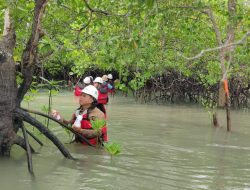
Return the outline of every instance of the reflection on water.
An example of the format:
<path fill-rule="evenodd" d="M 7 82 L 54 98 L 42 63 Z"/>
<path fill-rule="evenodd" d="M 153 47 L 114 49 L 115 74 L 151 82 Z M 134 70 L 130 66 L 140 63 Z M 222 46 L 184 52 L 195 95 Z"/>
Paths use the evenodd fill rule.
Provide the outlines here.
<path fill-rule="evenodd" d="M 39 150 L 39 154 L 33 155 L 33 160 L 35 175 L 35 180 L 28 174 L 26 156 L 18 147 L 14 147 L 11 159 L 0 159 L 1 178 L 0 179 L 1 189 L 25 190 L 34 189 L 46 189 L 61 190 L 76 189 L 93 190 L 98 189 L 102 190 L 137 189 L 177 190 L 182 189 L 250 189 L 249 179 L 250 175 L 250 147 L 248 137 L 250 131 L 248 125 L 250 118 L 246 112 L 232 112 L 233 129 L 232 133 L 227 133 L 225 128 L 212 129 L 207 113 L 203 109 L 192 106 L 171 106 L 145 105 L 135 104 L 132 99 L 117 97 L 108 104 L 108 131 L 110 140 L 122 144 L 122 154 L 112 159 L 105 151 L 75 144 L 65 144 L 75 158 L 79 159 L 75 161 L 64 159 L 59 151 L 45 138 L 40 138 L 47 144 Z M 65 115 L 69 117 L 74 107 L 72 97 L 68 94 L 63 94 L 54 99 L 54 105 Z M 55 126 L 52 130 L 63 142 L 68 143 L 70 139 L 60 127 Z M 224 112 L 219 112 L 220 120 L 225 127 Z M 37 151 L 40 147 L 32 141 L 34 146 Z M 46 99 L 42 97 L 36 101 L 42 101 Z"/>

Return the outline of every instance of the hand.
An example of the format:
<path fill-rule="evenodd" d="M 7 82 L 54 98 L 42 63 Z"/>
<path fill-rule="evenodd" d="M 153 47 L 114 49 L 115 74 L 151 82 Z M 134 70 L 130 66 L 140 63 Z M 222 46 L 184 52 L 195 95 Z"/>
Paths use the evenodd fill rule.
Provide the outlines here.
<path fill-rule="evenodd" d="M 53 117 L 58 120 L 61 120 L 61 117 L 58 111 L 54 110 L 53 109 L 51 113 L 52 117 Z"/>
<path fill-rule="evenodd" d="M 72 127 L 75 132 L 81 133 L 82 131 L 83 130 L 79 127 L 76 127 L 74 124 Z"/>

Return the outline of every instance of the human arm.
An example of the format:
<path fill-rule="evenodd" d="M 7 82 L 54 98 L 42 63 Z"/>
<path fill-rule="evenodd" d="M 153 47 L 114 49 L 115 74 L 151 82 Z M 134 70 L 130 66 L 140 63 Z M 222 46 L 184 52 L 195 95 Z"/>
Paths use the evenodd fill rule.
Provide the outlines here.
<path fill-rule="evenodd" d="M 99 129 L 97 132 L 92 125 L 93 123 L 90 121 L 99 120 L 105 120 L 104 114 L 98 109 L 96 107 L 90 114 L 89 112 L 89 117 L 90 123 L 89 121 L 87 125 L 88 127 L 86 128 L 85 122 L 84 126 L 78 126 L 78 124 L 74 123 L 72 127 L 75 131 L 81 134 L 87 138 L 92 138 L 103 135 L 102 134 L 102 129 Z"/>
<path fill-rule="evenodd" d="M 80 128 L 73 125 L 72 127 L 74 130 L 75 131 L 79 133 L 85 137 L 88 138 L 94 138 L 101 135 L 101 132 L 93 130 L 85 129 Z"/>
<path fill-rule="evenodd" d="M 62 117 L 58 111 L 54 110 L 53 109 L 51 115 L 56 119 L 61 122 L 68 125 L 69 124 L 73 124 L 75 119 L 75 114 L 73 114 L 70 120 L 66 120 Z"/>
<path fill-rule="evenodd" d="M 75 115 L 73 114 L 70 120 L 65 120 L 65 119 L 61 117 L 60 121 L 68 125 L 69 124 L 73 125 L 72 124 L 74 123 L 75 119 Z"/>

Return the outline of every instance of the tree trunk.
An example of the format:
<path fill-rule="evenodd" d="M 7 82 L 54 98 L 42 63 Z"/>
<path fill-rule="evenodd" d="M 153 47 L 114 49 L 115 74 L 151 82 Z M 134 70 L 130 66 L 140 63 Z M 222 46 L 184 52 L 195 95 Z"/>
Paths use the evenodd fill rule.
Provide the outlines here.
<path fill-rule="evenodd" d="M 15 75 L 15 64 L 13 58 L 13 51 L 15 44 L 15 34 L 10 19 L 9 12 L 8 8 L 5 12 L 5 21 L 3 38 L 0 42 L 0 100 L 0 155 L 9 155 L 11 146 L 14 142 L 17 137 L 13 125 L 13 113 L 16 107 L 16 99 L 17 89 Z"/>
<path fill-rule="evenodd" d="M 234 42 L 235 38 L 235 31 L 237 23 L 237 19 L 236 10 L 237 0 L 228 0 L 228 6 L 229 20 L 228 25 L 227 38 L 225 42 L 225 45 L 231 44 Z M 230 47 L 223 48 L 221 49 L 220 53 L 220 57 L 222 76 L 222 80 L 225 82 L 223 83 L 227 83 L 227 72 L 232 61 L 233 54 L 235 47 L 233 46 L 228 46 Z M 224 88 L 225 92 L 225 98 L 226 115 L 227 121 L 227 131 L 230 131 L 231 129 L 231 124 L 230 105 L 230 99 L 229 95 L 228 86 Z M 225 64 L 225 63 L 227 63 L 227 68 Z"/>
<path fill-rule="evenodd" d="M 216 128 L 217 127 L 219 127 L 218 118 L 217 117 L 217 113 L 215 113 L 217 112 L 213 113 L 212 118 L 213 122 L 213 126 Z"/>
<path fill-rule="evenodd" d="M 24 51 L 23 50 L 22 65 L 23 82 L 18 90 L 17 88 L 16 79 L 15 65 L 13 57 L 13 50 L 15 46 L 15 34 L 13 25 L 10 18 L 9 10 L 7 8 L 5 12 L 4 30 L 3 37 L 0 43 L 0 156 L 9 156 L 12 144 L 17 144 L 27 151 L 29 169 L 31 173 L 33 173 L 32 166 L 31 153 L 34 152 L 33 148 L 29 145 L 28 136 L 27 138 L 26 130 L 23 125 L 23 120 L 33 125 L 37 128 L 56 145 L 63 155 L 68 158 L 73 158 L 60 141 L 46 128 L 39 122 L 24 111 L 19 108 L 24 96 L 29 89 L 32 81 L 34 66 L 37 60 L 37 47 L 42 34 L 40 25 L 42 16 L 43 15 L 47 0 L 36 0 L 35 2 L 33 26 L 31 35 Z M 20 127 L 22 127 L 24 139 L 16 134 Z"/>
<path fill-rule="evenodd" d="M 226 90 L 224 87 L 225 82 L 227 82 L 227 73 L 230 65 L 232 61 L 233 54 L 235 47 L 233 46 L 227 46 L 229 47 L 222 48 L 220 49 L 219 56 L 221 66 L 221 70 L 222 78 L 220 82 L 219 91 L 218 107 L 226 107 L 227 125 L 227 130 L 230 131 L 231 129 L 231 118 L 229 109 L 230 107 L 230 102 L 229 91 L 226 95 L 227 88 Z M 228 0 L 228 14 L 229 16 L 228 21 L 227 36 L 224 43 L 223 44 L 221 35 L 222 36 L 220 32 L 215 19 L 213 13 L 210 9 L 206 10 L 207 15 L 208 14 L 213 25 L 213 27 L 216 37 L 217 42 L 219 46 L 225 45 L 226 46 L 233 43 L 235 39 L 235 31 L 237 24 L 237 19 L 236 10 L 237 0 Z"/>

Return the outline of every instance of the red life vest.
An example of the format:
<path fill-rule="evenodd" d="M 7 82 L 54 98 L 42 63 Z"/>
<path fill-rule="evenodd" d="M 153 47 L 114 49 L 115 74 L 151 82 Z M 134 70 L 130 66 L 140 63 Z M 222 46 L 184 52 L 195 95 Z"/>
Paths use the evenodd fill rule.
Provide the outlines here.
<path fill-rule="evenodd" d="M 74 95 L 76 96 L 80 96 L 82 92 L 82 89 L 77 85 L 76 84 L 74 91 Z"/>
<path fill-rule="evenodd" d="M 92 128 L 90 120 L 87 118 L 87 114 L 85 114 L 84 113 L 83 118 L 81 122 L 81 127 L 82 129 L 93 130 L 93 128 Z M 107 142 L 108 140 L 107 133 L 107 129 L 106 124 L 102 129 L 102 137 L 101 135 L 102 141 Z M 88 138 L 88 139 L 91 144 L 95 146 L 97 143 L 97 138 L 95 137 L 93 138 Z M 86 142 L 82 142 L 82 144 L 87 145 L 87 143 Z"/>
<path fill-rule="evenodd" d="M 106 93 L 101 93 L 100 89 L 99 91 L 98 89 L 98 101 L 97 99 L 98 103 L 103 104 L 107 104 L 108 102 L 108 92 Z"/>

